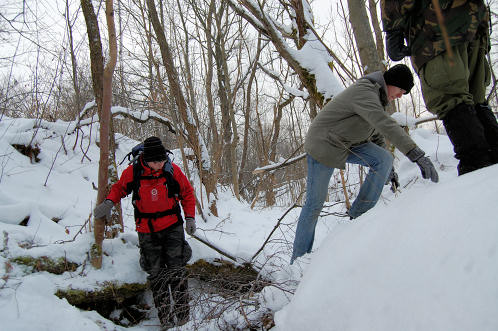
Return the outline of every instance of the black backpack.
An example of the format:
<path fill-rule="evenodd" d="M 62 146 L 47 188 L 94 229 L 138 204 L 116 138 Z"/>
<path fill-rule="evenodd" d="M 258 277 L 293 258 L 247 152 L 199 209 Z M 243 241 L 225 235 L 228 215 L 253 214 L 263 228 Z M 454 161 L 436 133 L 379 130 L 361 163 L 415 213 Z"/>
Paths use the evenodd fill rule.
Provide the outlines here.
<path fill-rule="evenodd" d="M 132 203 L 134 207 L 135 217 L 136 221 L 143 218 L 149 218 L 149 227 L 153 233 L 152 223 L 150 221 L 152 219 L 156 219 L 164 216 L 176 214 L 179 220 L 182 221 L 180 207 L 178 202 L 174 208 L 167 210 L 154 213 L 146 213 L 140 212 L 136 206 L 136 201 L 140 200 L 139 191 L 141 180 L 156 179 L 159 177 L 149 176 L 143 176 L 144 169 L 140 159 L 144 150 L 144 144 L 142 143 L 132 148 L 132 151 L 126 155 L 120 164 L 122 164 L 128 157 L 129 164 L 133 164 L 133 181 L 129 183 L 126 189 L 127 193 L 132 193 Z M 174 170 L 168 154 L 172 154 L 172 151 L 166 149 L 166 161 L 163 168 L 162 176 L 166 179 L 165 184 L 167 187 L 168 193 L 168 197 L 179 201 L 180 186 L 177 180 L 173 176 Z"/>

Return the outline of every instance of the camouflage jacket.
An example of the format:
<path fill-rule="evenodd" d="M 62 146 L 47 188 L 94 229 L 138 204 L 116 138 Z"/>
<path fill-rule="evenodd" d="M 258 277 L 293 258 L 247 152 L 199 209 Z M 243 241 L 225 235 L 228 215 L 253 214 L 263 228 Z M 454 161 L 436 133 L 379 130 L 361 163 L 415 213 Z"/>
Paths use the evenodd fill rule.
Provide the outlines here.
<path fill-rule="evenodd" d="M 384 31 L 400 30 L 404 32 L 405 39 L 412 55 L 412 61 L 417 71 L 429 60 L 446 50 L 445 42 L 437 18 L 436 13 L 431 0 L 381 0 L 382 12 L 382 20 Z M 440 5 L 450 44 L 454 46 L 478 38 L 483 38 L 487 50 L 489 46 L 489 10 L 482 0 L 438 0 Z"/>

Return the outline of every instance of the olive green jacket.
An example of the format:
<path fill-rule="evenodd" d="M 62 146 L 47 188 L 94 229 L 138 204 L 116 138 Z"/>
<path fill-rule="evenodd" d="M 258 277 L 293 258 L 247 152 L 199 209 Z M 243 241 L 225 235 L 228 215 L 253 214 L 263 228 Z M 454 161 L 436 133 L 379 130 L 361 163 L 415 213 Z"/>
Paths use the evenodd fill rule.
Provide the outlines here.
<path fill-rule="evenodd" d="M 416 146 L 415 142 L 408 136 L 395 120 L 391 118 L 384 108 L 387 104 L 387 89 L 382 72 L 378 71 L 368 75 L 362 78 L 329 101 L 313 120 L 306 137 L 304 147 L 306 152 L 317 161 L 329 167 L 343 169 L 351 147 L 371 141 L 380 146 L 385 147 L 383 135 L 405 155 Z"/>
<path fill-rule="evenodd" d="M 403 32 L 408 46 L 412 55 L 412 61 L 417 73 L 425 63 L 446 50 L 445 41 L 431 0 L 381 0 L 383 31 L 399 30 Z M 454 46 L 480 37 L 489 45 L 489 37 L 488 30 L 489 14 L 488 9 L 483 0 L 439 0 L 441 11 L 449 38 L 450 45 Z"/>

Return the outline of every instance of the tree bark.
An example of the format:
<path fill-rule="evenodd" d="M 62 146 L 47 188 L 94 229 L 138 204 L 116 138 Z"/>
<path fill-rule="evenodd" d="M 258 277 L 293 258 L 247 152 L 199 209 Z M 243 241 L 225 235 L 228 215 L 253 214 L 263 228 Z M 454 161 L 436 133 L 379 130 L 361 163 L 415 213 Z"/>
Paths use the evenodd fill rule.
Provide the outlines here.
<path fill-rule="evenodd" d="M 383 39 L 382 30 L 380 26 L 379 19 L 377 13 L 377 5 L 378 1 L 374 0 L 369 0 L 369 9 L 372 25 L 373 27 L 377 52 L 379 58 L 382 62 L 385 58 L 384 53 L 384 46 Z"/>
<path fill-rule="evenodd" d="M 109 137 L 111 114 L 112 92 L 112 77 L 117 59 L 117 48 L 116 35 L 114 23 L 113 0 L 106 0 L 106 19 L 108 28 L 110 47 L 110 58 L 108 63 L 105 68 L 103 64 L 102 47 L 98 25 L 98 21 L 90 0 L 81 0 L 82 8 L 85 18 L 89 40 L 90 48 L 93 87 L 95 95 L 100 123 L 100 157 L 99 164 L 98 185 L 97 204 L 103 202 L 108 193 L 109 165 L 109 147 L 110 141 Z M 94 232 L 95 242 L 91 252 L 91 264 L 97 269 L 101 268 L 102 262 L 102 242 L 104 237 L 105 225 L 104 219 L 95 219 L 94 224 Z"/>
<path fill-rule="evenodd" d="M 103 91 L 103 76 L 104 68 L 100 35 L 98 24 L 98 20 L 93 7 L 91 0 L 81 0 L 82 9 L 86 23 L 89 42 L 91 66 L 92 78 L 92 84 L 96 101 L 99 118 L 102 118 Z M 102 242 L 104 234 L 104 221 L 101 219 L 95 219 L 94 224 L 94 235 L 95 241 L 90 253 L 91 264 L 96 268 L 100 268 L 102 264 Z M 107 155 L 103 155 L 104 148 L 109 145 L 107 136 L 104 140 L 104 146 L 102 146 L 102 141 L 100 141 L 100 155 L 98 181 L 98 185 L 97 204 L 101 203 L 104 199 L 102 196 L 102 190 L 107 187 L 107 166 L 108 162 Z M 101 129 L 106 126 L 101 123 Z M 100 136 L 102 140 L 102 131 Z"/>
<path fill-rule="evenodd" d="M 380 60 L 370 27 L 370 23 L 368 18 L 365 0 L 348 0 L 349 14 L 349 20 L 352 26 L 354 35 L 360 58 L 363 73 L 368 73 L 383 70 L 383 66 Z"/>
<path fill-rule="evenodd" d="M 245 99 L 244 124 L 242 153 L 240 165 L 239 176 L 238 180 L 239 182 L 239 187 L 243 182 L 244 178 L 244 174 L 247 161 L 248 148 L 249 138 L 250 118 L 252 105 L 251 103 L 252 93 L 252 86 L 255 79 L 257 68 L 257 64 L 259 60 L 262 48 L 261 41 L 261 35 L 259 35 L 258 38 L 257 48 L 255 58 L 252 67 L 247 86 Z"/>

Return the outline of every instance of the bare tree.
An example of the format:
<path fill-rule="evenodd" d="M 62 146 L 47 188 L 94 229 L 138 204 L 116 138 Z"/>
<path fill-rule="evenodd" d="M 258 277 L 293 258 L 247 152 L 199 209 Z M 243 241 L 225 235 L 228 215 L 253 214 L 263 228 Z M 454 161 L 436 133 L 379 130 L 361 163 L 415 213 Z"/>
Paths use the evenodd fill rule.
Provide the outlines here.
<path fill-rule="evenodd" d="M 112 77 L 117 59 L 117 46 L 114 19 L 113 0 L 106 0 L 106 17 L 109 35 L 110 51 L 110 59 L 104 69 L 102 47 L 97 17 L 90 0 L 81 0 L 81 3 L 86 22 L 89 41 L 92 69 L 92 77 L 94 90 L 100 122 L 100 152 L 97 203 L 100 203 L 104 201 L 109 189 L 108 184 L 109 168 L 110 130 L 112 95 Z M 95 245 L 92 247 L 91 258 L 92 265 L 96 268 L 100 268 L 102 264 L 102 242 L 104 237 L 105 219 L 95 219 L 94 226 Z"/>
<path fill-rule="evenodd" d="M 217 197 L 216 181 L 212 175 L 212 170 L 206 147 L 200 136 L 197 126 L 192 120 L 190 109 L 188 109 L 186 99 L 179 83 L 178 74 L 174 64 L 173 56 L 165 36 L 163 26 L 160 21 L 156 9 L 154 0 L 147 0 L 149 18 L 152 24 L 160 49 L 163 62 L 167 75 L 170 89 L 174 97 L 179 114 L 182 121 L 181 125 L 185 128 L 186 132 L 187 141 L 194 152 L 200 172 L 201 180 L 206 190 L 210 209 L 213 214 L 217 215 L 216 197 Z"/>

